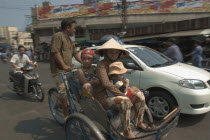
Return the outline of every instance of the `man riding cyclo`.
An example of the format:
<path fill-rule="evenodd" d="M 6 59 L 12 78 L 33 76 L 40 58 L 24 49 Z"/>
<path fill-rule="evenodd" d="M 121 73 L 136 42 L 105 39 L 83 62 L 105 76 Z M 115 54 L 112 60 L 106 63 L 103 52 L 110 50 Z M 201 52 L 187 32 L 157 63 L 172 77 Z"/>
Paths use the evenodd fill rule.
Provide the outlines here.
<path fill-rule="evenodd" d="M 14 69 L 15 70 L 11 70 L 10 73 L 10 75 L 16 79 L 19 82 L 14 84 L 14 89 L 17 86 L 24 86 L 24 75 L 23 77 L 21 68 L 27 66 L 29 64 L 35 67 L 36 65 L 37 67 L 37 65 L 33 63 L 25 53 L 25 47 L 21 45 L 19 45 L 18 50 L 19 53 L 18 54 L 14 54 L 11 59 L 10 62 L 11 62 Z M 15 85 L 16 84 L 18 85 Z"/>
<path fill-rule="evenodd" d="M 63 19 L 61 23 L 61 30 L 63 31 L 58 32 L 53 35 L 51 43 L 50 58 L 50 65 L 51 69 L 52 77 L 55 83 L 58 90 L 60 103 L 63 110 L 64 117 L 66 117 L 70 114 L 68 112 L 67 95 L 65 91 L 65 87 L 63 82 L 62 79 L 61 74 L 63 70 L 70 71 L 73 66 L 72 61 L 72 57 L 75 57 L 76 60 L 81 63 L 80 55 L 77 52 L 74 44 L 70 38 L 70 36 L 73 36 L 76 31 L 76 21 L 71 18 L 66 18 L 68 19 Z"/>
<path fill-rule="evenodd" d="M 101 56 L 105 58 L 97 64 L 97 68 L 96 73 L 99 80 L 99 84 L 96 88 L 95 98 L 100 102 L 105 109 L 114 109 L 119 111 L 120 115 L 121 121 L 123 124 L 123 133 L 125 137 L 130 138 L 135 138 L 135 136 L 132 131 L 130 125 L 130 120 L 131 108 L 135 108 L 135 126 L 140 128 L 143 129 L 147 128 L 146 124 L 143 123 L 143 119 L 145 102 L 145 98 L 142 92 L 141 92 L 138 88 L 136 93 L 131 99 L 128 97 L 122 92 L 114 85 L 110 82 L 109 77 L 109 67 L 112 63 L 117 61 L 120 58 L 125 57 L 129 55 L 129 52 L 121 46 L 118 42 L 113 39 L 111 39 L 105 43 L 99 48 L 94 53 Z M 114 96 L 108 96 L 107 91 L 111 92 Z"/>

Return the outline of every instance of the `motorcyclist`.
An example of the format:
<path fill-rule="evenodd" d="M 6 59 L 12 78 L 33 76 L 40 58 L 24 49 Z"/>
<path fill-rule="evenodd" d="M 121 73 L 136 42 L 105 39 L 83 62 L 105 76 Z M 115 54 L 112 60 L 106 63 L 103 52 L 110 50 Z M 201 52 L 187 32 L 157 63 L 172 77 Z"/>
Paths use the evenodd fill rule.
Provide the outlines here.
<path fill-rule="evenodd" d="M 10 73 L 10 75 L 17 81 L 19 82 L 14 84 L 18 84 L 17 85 L 18 86 L 22 86 L 20 85 L 24 86 L 24 78 L 22 74 L 21 67 L 23 67 L 29 64 L 35 67 L 37 66 L 37 65 L 33 63 L 25 53 L 25 47 L 21 45 L 19 45 L 18 50 L 19 53 L 18 54 L 14 54 L 11 59 L 10 62 L 11 62 L 14 69 L 15 70 L 11 70 Z M 14 85 L 15 88 L 16 85 L 15 85 Z"/>

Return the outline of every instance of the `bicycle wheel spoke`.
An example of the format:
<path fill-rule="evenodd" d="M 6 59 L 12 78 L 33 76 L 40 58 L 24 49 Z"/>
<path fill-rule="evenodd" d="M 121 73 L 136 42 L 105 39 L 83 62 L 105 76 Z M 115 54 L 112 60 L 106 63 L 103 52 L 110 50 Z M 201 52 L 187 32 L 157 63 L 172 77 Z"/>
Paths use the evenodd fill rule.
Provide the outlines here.
<path fill-rule="evenodd" d="M 54 118 L 55 118 L 55 119 L 59 124 L 63 124 L 65 123 L 63 114 L 63 110 L 60 104 L 60 101 L 58 97 L 58 93 L 56 91 L 52 91 L 50 95 L 49 96 L 49 103 L 51 110 L 52 113 Z"/>
<path fill-rule="evenodd" d="M 67 135 L 67 139 L 70 140 L 78 139 L 83 140 L 97 140 L 96 134 L 94 130 L 89 126 L 87 124 L 80 120 L 78 120 L 74 118 L 75 119 L 68 120 L 67 123 L 67 130 L 66 128 L 67 132 L 66 131 Z"/>

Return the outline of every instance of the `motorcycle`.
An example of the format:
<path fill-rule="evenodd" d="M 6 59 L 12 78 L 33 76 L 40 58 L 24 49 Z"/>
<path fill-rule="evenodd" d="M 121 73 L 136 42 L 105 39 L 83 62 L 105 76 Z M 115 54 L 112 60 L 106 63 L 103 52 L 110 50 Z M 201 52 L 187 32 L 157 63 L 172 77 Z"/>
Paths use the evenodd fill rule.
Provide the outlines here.
<path fill-rule="evenodd" d="M 9 77 L 10 81 L 13 86 L 13 91 L 15 91 L 17 95 L 22 96 L 27 94 L 32 93 L 32 94 L 37 100 L 41 102 L 43 101 L 45 96 L 43 90 L 41 86 L 42 85 L 40 81 L 39 82 L 39 77 L 38 73 L 37 73 L 33 71 L 34 67 L 31 66 L 21 67 L 21 72 L 24 78 L 24 82 L 20 82 L 20 80 L 21 79 L 15 78 L 14 74 L 10 72 L 9 75 Z"/>

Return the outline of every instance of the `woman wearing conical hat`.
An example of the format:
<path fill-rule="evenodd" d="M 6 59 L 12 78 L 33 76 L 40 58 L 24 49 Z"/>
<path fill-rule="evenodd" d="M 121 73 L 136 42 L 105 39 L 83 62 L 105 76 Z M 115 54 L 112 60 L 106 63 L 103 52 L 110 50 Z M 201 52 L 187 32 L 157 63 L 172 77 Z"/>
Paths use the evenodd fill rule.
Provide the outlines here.
<path fill-rule="evenodd" d="M 104 59 L 97 64 L 97 68 L 96 72 L 97 76 L 98 77 L 100 82 L 99 86 L 96 87 L 96 91 L 95 98 L 101 103 L 104 108 L 109 109 L 114 109 L 119 110 L 120 114 L 121 121 L 123 124 L 123 133 L 125 137 L 130 138 L 135 138 L 135 136 L 131 130 L 130 125 L 130 117 L 131 107 L 133 106 L 135 109 L 135 118 L 135 124 L 139 127 L 144 129 L 146 126 L 142 121 L 141 122 L 144 111 L 145 99 L 141 100 L 138 96 L 134 96 L 134 99 L 130 99 L 115 86 L 111 83 L 108 76 L 109 70 L 109 65 L 114 62 L 117 61 L 118 58 L 125 57 L 129 55 L 129 52 L 124 48 L 116 41 L 113 39 L 111 39 L 105 43 L 99 48 L 95 51 L 95 55 L 96 54 L 104 57 Z M 106 91 L 108 91 L 114 94 L 114 95 L 115 96 L 111 97 L 108 96 Z M 139 89 L 139 94 L 143 94 L 140 91 Z"/>

